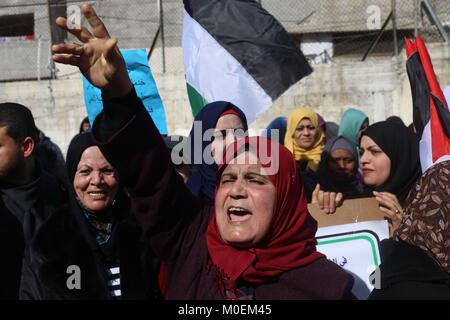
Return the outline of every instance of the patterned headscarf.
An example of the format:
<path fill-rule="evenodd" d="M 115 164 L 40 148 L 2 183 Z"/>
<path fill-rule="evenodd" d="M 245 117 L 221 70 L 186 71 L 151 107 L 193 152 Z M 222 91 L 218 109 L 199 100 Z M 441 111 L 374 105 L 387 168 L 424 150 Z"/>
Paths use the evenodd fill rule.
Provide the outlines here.
<path fill-rule="evenodd" d="M 400 226 L 394 231 L 394 240 L 401 240 L 421 248 L 432 258 L 439 263 L 446 272 L 450 272 L 450 240 L 448 237 L 449 233 L 450 191 L 449 179 L 450 175 L 450 161 L 446 161 L 437 164 L 430 168 L 420 177 L 408 196 L 405 202 L 405 212 Z"/>

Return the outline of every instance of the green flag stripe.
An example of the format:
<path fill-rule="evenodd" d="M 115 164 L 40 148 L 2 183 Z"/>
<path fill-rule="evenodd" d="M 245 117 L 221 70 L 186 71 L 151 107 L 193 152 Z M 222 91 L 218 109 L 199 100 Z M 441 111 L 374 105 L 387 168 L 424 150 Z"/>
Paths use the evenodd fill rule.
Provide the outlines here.
<path fill-rule="evenodd" d="M 208 104 L 208 101 L 204 99 L 202 95 L 197 92 L 197 90 L 187 83 L 186 82 L 188 96 L 192 111 L 194 117 L 196 117 L 196 116 L 201 109 L 207 104 Z"/>

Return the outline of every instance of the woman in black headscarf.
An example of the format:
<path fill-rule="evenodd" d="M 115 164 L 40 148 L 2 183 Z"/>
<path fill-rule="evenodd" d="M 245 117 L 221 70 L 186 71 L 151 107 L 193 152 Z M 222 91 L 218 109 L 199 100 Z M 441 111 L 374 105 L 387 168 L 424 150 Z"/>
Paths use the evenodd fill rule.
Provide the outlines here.
<path fill-rule="evenodd" d="M 368 188 L 362 183 L 362 177 L 358 171 L 358 156 L 356 147 L 351 140 L 343 136 L 335 136 L 328 140 L 322 153 L 318 172 L 307 171 L 303 175 L 306 195 L 309 203 L 312 199 L 312 194 L 317 185 L 320 184 L 320 189 L 326 192 L 342 193 L 344 199 L 360 198 L 370 196 Z"/>
<path fill-rule="evenodd" d="M 370 126 L 363 133 L 360 142 L 360 166 L 362 170 L 365 184 L 372 188 L 373 193 L 380 204 L 380 209 L 392 218 L 394 230 L 403 217 L 403 208 L 404 202 L 410 190 L 421 174 L 420 160 L 419 155 L 419 142 L 416 136 L 406 127 L 393 122 L 385 121 L 381 121 Z"/>
<path fill-rule="evenodd" d="M 143 232 L 131 212 L 128 196 L 124 193 L 114 173 L 114 169 L 94 143 L 89 132 L 76 136 L 70 143 L 67 155 L 67 172 L 71 183 L 69 188 L 67 205 L 52 213 L 39 231 L 26 254 L 26 260 L 20 292 L 20 299 L 43 299 L 47 300 L 62 299 L 153 299 L 158 298 L 156 271 L 159 266 L 149 246 L 143 238 Z"/>
<path fill-rule="evenodd" d="M 83 133 L 90 129 L 91 126 L 90 125 L 89 119 L 86 115 L 85 119 L 84 117 L 82 121 L 80 124 L 79 130 L 79 134 Z"/>

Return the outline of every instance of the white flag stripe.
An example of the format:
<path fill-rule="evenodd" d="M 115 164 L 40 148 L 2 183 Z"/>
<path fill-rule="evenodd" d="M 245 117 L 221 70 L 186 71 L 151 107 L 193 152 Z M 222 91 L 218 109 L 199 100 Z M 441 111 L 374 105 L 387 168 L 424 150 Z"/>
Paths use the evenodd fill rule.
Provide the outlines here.
<path fill-rule="evenodd" d="M 428 122 L 424 128 L 421 139 L 419 145 L 420 160 L 422 171 L 423 174 L 426 171 L 433 165 L 432 156 L 431 136 L 430 121 L 428 121 Z"/>
<path fill-rule="evenodd" d="M 186 81 L 205 99 L 209 102 L 220 101 L 227 101 L 232 103 L 238 107 L 245 113 L 248 124 L 252 123 L 258 116 L 269 108 L 273 103 L 271 98 L 236 59 L 217 42 L 198 22 L 191 18 L 188 13 L 184 10 L 183 33 L 182 43 L 183 49 L 183 58 L 186 77 Z"/>
<path fill-rule="evenodd" d="M 431 131 L 430 122 L 429 120 L 423 131 L 421 139 L 419 144 L 420 160 L 422 171 L 424 173 L 433 166 L 441 162 L 450 160 L 450 155 L 445 155 L 433 162 L 432 155 L 432 148 Z"/>

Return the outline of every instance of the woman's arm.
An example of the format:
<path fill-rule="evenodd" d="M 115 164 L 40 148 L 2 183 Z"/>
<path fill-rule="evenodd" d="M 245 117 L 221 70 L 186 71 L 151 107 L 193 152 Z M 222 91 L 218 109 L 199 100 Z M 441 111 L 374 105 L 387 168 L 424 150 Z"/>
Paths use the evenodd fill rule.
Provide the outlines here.
<path fill-rule="evenodd" d="M 119 181 L 130 194 L 132 209 L 157 254 L 164 260 L 170 260 L 172 255 L 177 256 L 174 252 L 177 248 L 185 245 L 197 236 L 202 228 L 206 228 L 201 215 L 204 203 L 193 195 L 185 186 L 181 176 L 177 172 L 171 163 L 170 154 L 163 140 L 146 109 L 134 91 L 124 97 L 118 98 L 104 102 L 104 109 L 94 121 L 92 132 L 94 138 L 102 152 L 111 164 L 117 171 Z M 111 108 L 118 112 L 115 116 L 119 116 L 118 110 L 135 110 L 130 119 L 121 127 L 117 127 L 124 118 L 115 118 L 110 114 Z M 124 117 L 131 114 L 123 112 Z"/>
<path fill-rule="evenodd" d="M 102 90 L 104 108 L 94 121 L 92 132 L 94 139 L 107 159 L 117 171 L 119 181 L 130 194 L 132 209 L 151 243 L 154 251 L 165 261 L 180 256 L 179 250 L 183 250 L 207 225 L 209 210 L 203 210 L 204 203 L 192 195 L 186 187 L 170 161 L 170 155 L 162 138 L 152 120 L 135 91 L 128 76 L 124 61 L 117 46 L 117 40 L 110 38 L 106 28 L 90 6 L 83 5 L 82 10 L 92 28 L 92 34 L 84 27 L 78 30 L 69 29 L 64 18 L 57 18 L 58 25 L 76 36 L 84 44 L 61 44 L 53 47 L 55 61 L 76 65 L 91 83 Z"/>

